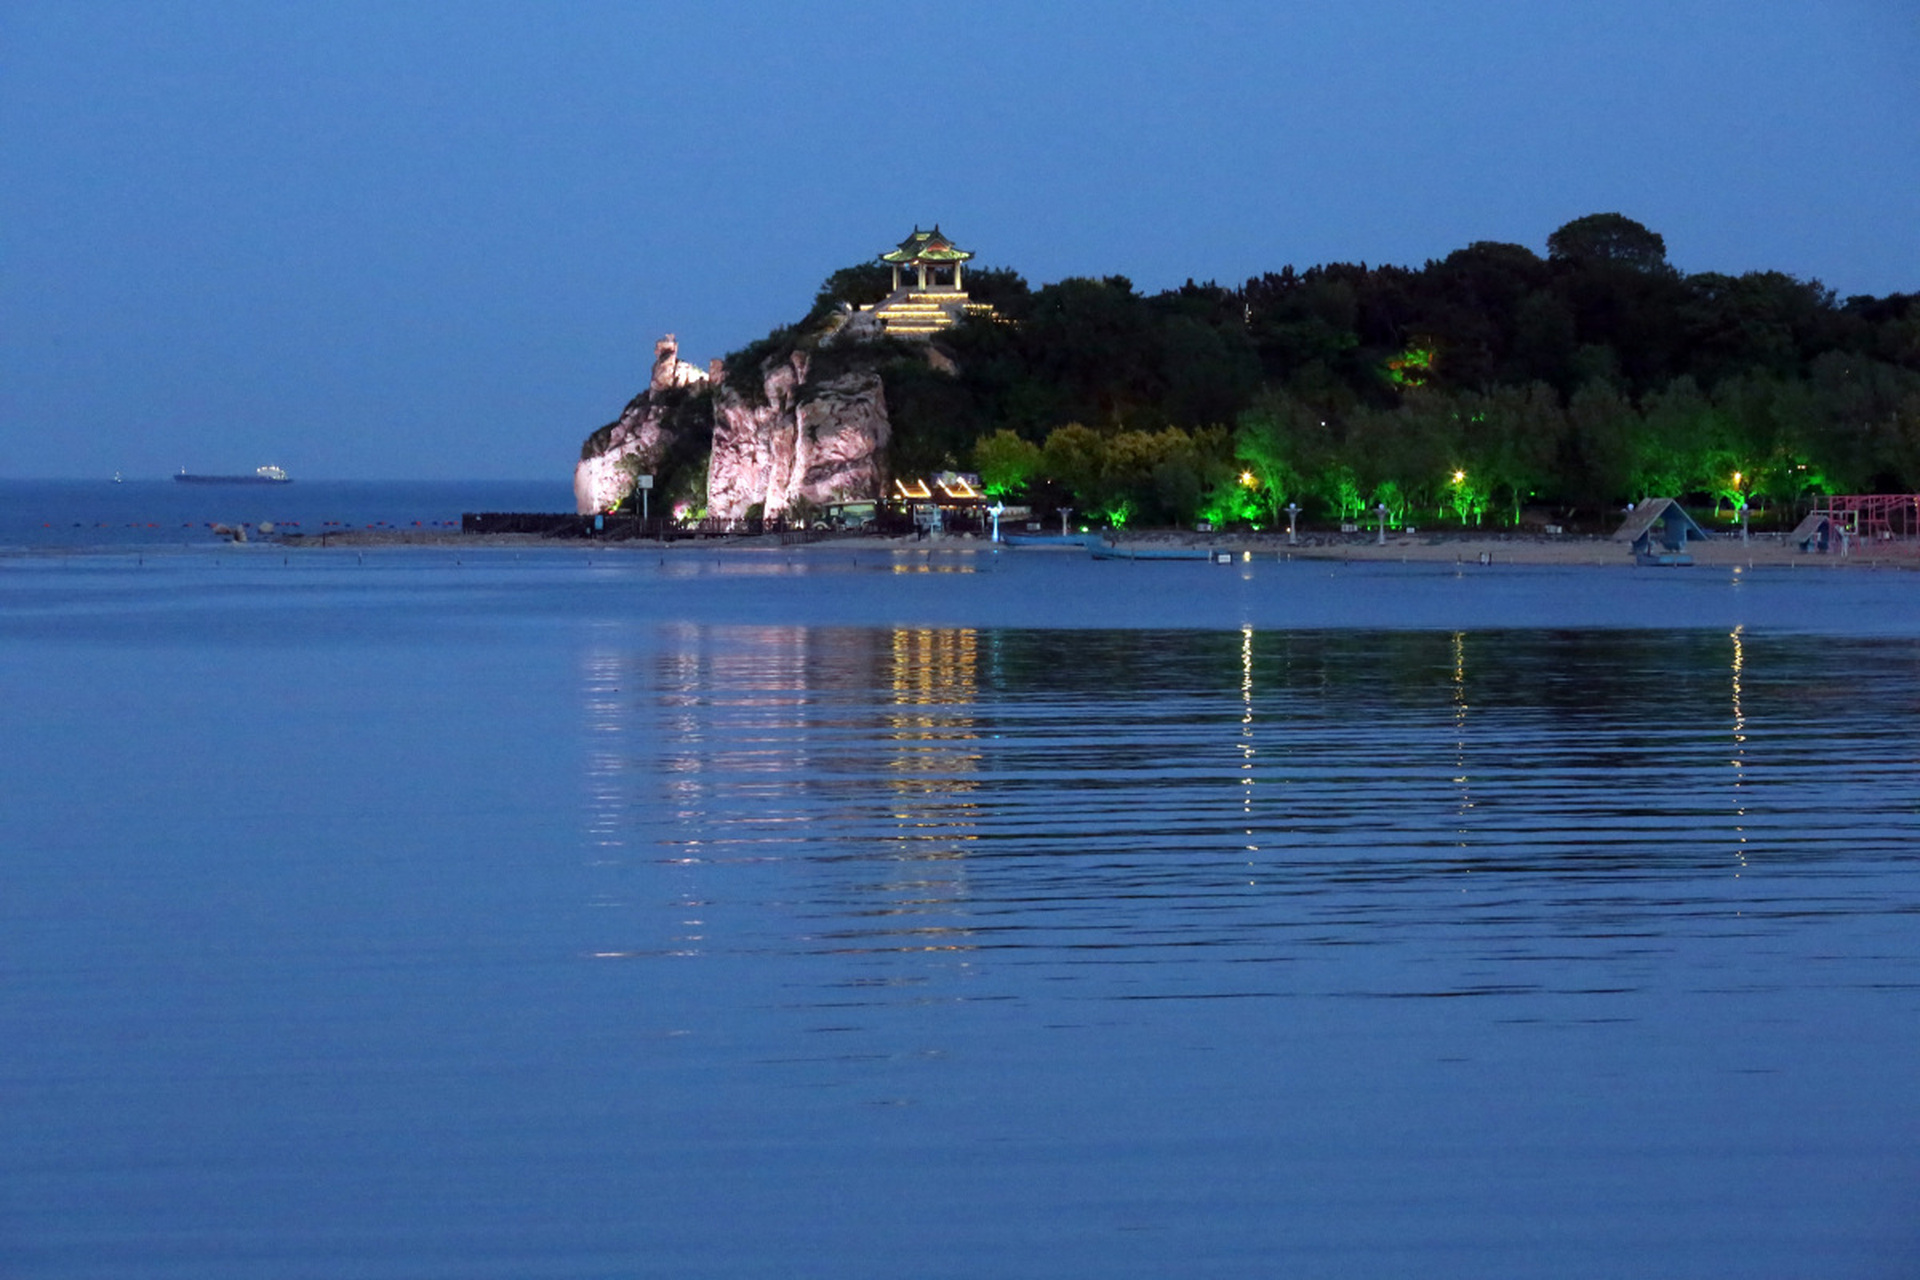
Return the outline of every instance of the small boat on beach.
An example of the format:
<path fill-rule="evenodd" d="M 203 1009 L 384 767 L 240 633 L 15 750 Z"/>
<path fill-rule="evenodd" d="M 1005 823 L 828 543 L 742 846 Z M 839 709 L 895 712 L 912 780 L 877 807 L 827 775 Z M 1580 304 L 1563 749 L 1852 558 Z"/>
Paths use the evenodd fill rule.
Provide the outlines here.
<path fill-rule="evenodd" d="M 1000 539 L 1004 545 L 1016 548 L 1062 548 L 1077 549 L 1100 543 L 1100 534 L 1066 534 L 1004 533 Z"/>
<path fill-rule="evenodd" d="M 1124 560 L 1211 561 L 1215 555 L 1214 549 L 1209 547 L 1170 545 L 1111 545 L 1100 543 L 1089 545 L 1088 550 L 1094 560 Z"/>
<path fill-rule="evenodd" d="M 293 482 L 286 471 L 278 466 L 269 465 L 260 467 L 250 474 L 195 474 L 187 472 L 184 468 L 173 477 L 175 481 L 185 483 L 234 485 L 239 484 L 285 484 Z"/>

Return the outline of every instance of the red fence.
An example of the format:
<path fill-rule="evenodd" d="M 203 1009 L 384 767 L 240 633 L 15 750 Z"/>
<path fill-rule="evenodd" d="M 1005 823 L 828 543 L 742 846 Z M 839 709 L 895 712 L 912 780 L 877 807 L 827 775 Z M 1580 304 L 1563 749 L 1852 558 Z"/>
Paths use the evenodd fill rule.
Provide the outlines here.
<path fill-rule="evenodd" d="M 1814 514 L 1828 516 L 1836 530 L 1844 529 L 1852 537 L 1867 541 L 1912 540 L 1920 537 L 1920 495 L 1904 494 L 1875 494 L 1871 495 L 1827 495 L 1816 500 Z"/>

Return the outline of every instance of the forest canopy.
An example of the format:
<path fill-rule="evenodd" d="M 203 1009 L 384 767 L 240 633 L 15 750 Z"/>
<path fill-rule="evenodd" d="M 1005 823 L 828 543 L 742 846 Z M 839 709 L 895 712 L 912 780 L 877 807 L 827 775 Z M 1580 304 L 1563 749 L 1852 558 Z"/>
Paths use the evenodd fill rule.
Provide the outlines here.
<path fill-rule="evenodd" d="M 1267 273 L 1232 288 L 1208 281 L 1145 296 L 1126 277 L 1070 278 L 1034 289 L 1011 269 L 969 271 L 968 290 L 999 314 L 969 319 L 936 339 L 954 372 L 937 371 L 916 351 L 885 343 L 871 353 L 886 383 L 896 475 L 950 468 L 978 470 L 993 493 L 1127 523 L 1275 520 L 1290 502 L 1326 519 L 1386 505 L 1392 518 L 1516 524 L 1528 506 L 1597 511 L 1656 494 L 1733 509 L 1745 503 L 1786 515 L 1820 492 L 1920 492 L 1920 295 L 1838 297 L 1820 284 L 1775 271 L 1685 274 L 1669 264 L 1661 235 L 1616 212 L 1573 220 L 1547 237 L 1545 258 L 1523 245 L 1478 241 L 1418 268 L 1339 263 Z M 839 303 L 870 304 L 887 284 L 871 266 L 851 266 L 827 278 L 808 317 L 728 359 L 736 371 L 782 348 L 805 344 Z"/>

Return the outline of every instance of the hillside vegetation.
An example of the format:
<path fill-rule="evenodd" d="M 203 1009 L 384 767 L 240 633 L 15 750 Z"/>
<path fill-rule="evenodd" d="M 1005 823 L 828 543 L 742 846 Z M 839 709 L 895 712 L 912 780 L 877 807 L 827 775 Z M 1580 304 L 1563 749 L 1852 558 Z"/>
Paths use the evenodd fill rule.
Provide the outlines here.
<path fill-rule="evenodd" d="M 1113 523 L 1270 522 L 1291 502 L 1326 520 L 1386 505 L 1393 521 L 1516 524 L 1527 507 L 1599 514 L 1646 495 L 1680 496 L 1730 512 L 1744 502 L 1786 518 L 1820 492 L 1920 491 L 1920 296 L 1847 297 L 1779 272 L 1685 274 L 1668 264 L 1662 237 L 1621 214 L 1591 214 L 1550 235 L 1544 257 L 1521 245 L 1479 241 L 1418 269 L 1346 263 L 1277 271 L 1232 287 L 1193 283 L 1149 297 L 1121 276 L 1067 279 L 1035 289 L 1010 269 L 970 272 L 968 289 L 1000 313 L 949 329 L 937 342 L 958 372 L 936 370 L 917 348 L 821 343 L 838 302 L 869 303 L 886 291 L 885 268 L 850 266 L 827 279 L 808 317 L 729 358 L 730 379 L 795 346 L 818 347 L 817 359 L 876 364 L 885 380 L 895 474 L 974 468 L 994 494 L 1077 510 Z"/>

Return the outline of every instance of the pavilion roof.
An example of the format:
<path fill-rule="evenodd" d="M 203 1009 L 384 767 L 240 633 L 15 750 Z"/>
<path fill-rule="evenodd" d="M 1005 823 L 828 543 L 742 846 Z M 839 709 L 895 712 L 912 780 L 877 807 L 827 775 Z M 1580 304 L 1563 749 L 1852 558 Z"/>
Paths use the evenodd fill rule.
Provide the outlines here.
<path fill-rule="evenodd" d="M 1708 533 L 1674 500 L 1665 498 L 1649 498 L 1641 501 L 1613 536 L 1615 540 L 1632 542 L 1649 533 L 1657 523 L 1663 526 L 1663 542 L 1676 548 L 1684 545 L 1686 539 L 1707 540 Z"/>
<path fill-rule="evenodd" d="M 931 231 L 923 231 L 916 226 L 912 234 L 894 250 L 880 255 L 880 261 L 895 265 L 908 265 L 921 262 L 945 264 L 967 261 L 975 255 L 971 252 L 959 249 L 942 233 L 937 224 Z"/>

